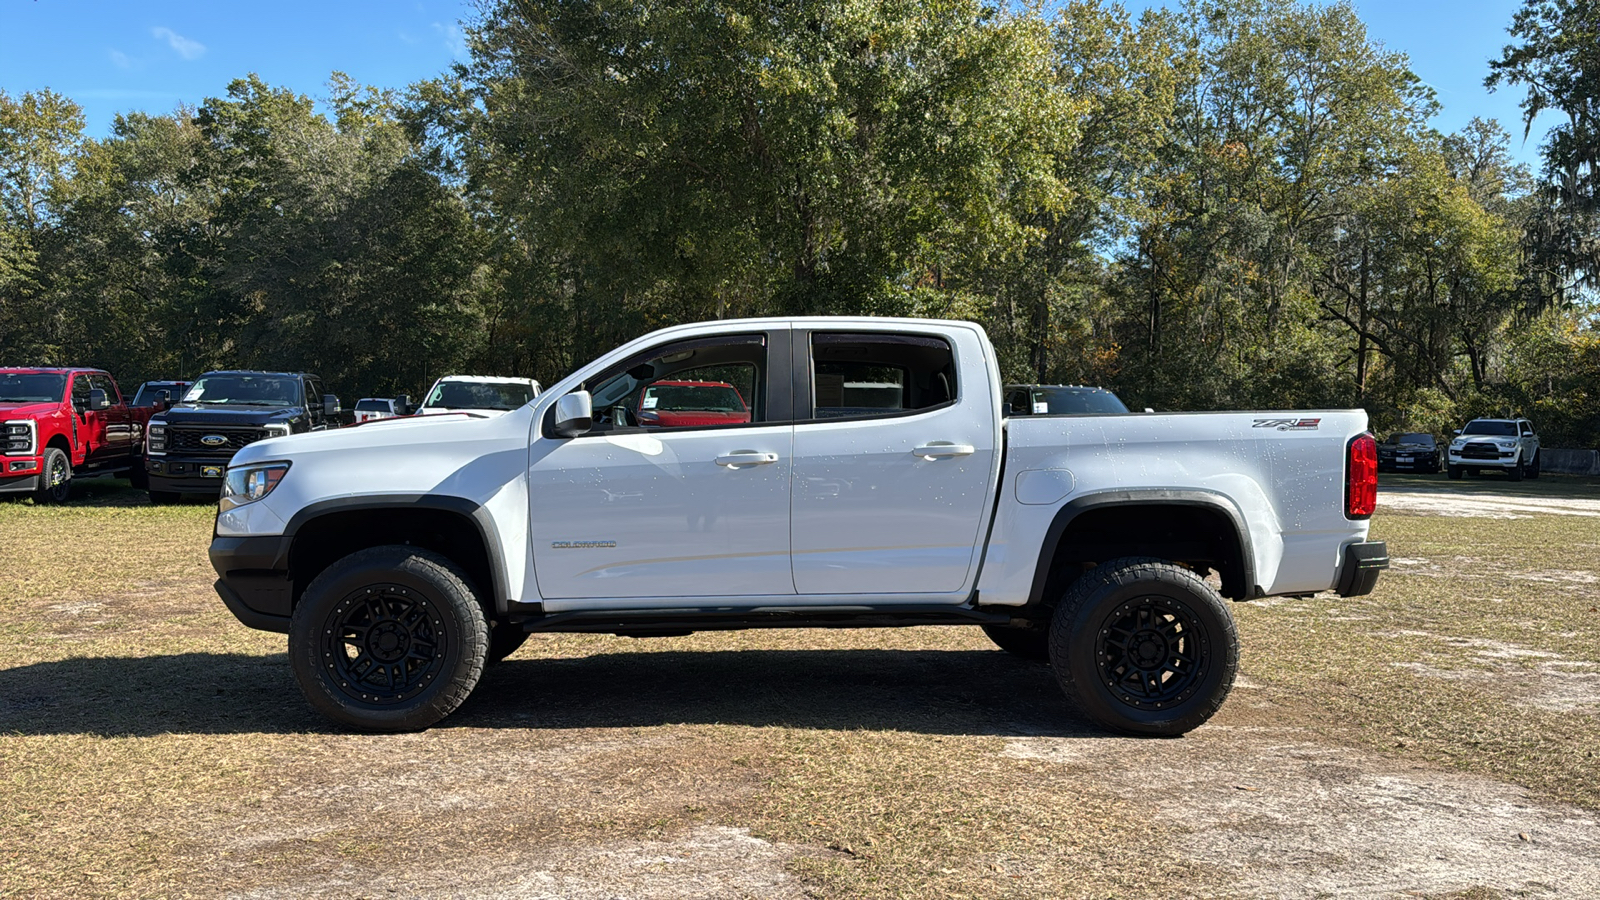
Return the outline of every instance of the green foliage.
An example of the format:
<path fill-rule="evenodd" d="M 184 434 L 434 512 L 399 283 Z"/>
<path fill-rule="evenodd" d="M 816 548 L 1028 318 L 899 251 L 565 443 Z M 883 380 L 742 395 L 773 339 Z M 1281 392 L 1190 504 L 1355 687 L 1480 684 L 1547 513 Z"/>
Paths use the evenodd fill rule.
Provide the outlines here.
<path fill-rule="evenodd" d="M 1594 245 L 1593 56 L 1591 0 L 1528 0 L 1490 80 L 1530 86 L 1526 110 L 1562 109 L 1572 122 L 1549 146 L 1543 184 L 1510 161 L 1507 133 L 1491 120 L 1442 136 L 1428 126 L 1437 104 L 1402 55 L 1370 39 L 1352 4 L 1272 0 L 1200 0 L 1134 17 L 1099 0 L 989 5 L 973 0 L 565 0 L 488 0 L 467 28 L 471 58 L 439 78 L 397 93 L 363 86 L 336 72 L 321 103 L 248 76 L 196 108 L 120 117 L 106 139 L 84 140 L 78 107 L 52 92 L 0 97 L 0 351 L 6 362 L 86 362 L 110 367 L 126 383 L 229 366 L 314 369 L 344 396 L 419 391 L 441 373 L 470 371 L 535 377 L 547 383 L 616 343 L 676 322 L 736 316 L 863 313 L 976 319 L 989 329 L 1007 380 L 1105 384 L 1136 406 L 1201 409 L 1366 406 L 1380 432 L 1403 427 L 1446 433 L 1469 414 L 1521 411 L 1539 417 L 1547 439 L 1596 444 L 1596 325 L 1582 314 L 1582 253 Z"/>

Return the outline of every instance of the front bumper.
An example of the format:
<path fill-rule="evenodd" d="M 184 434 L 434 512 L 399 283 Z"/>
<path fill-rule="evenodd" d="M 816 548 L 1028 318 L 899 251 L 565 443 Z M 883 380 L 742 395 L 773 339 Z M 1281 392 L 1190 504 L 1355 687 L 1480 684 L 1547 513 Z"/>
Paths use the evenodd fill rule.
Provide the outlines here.
<path fill-rule="evenodd" d="M 1371 593 L 1382 570 L 1389 568 L 1390 560 L 1385 541 L 1370 541 L 1346 545 L 1335 588 L 1339 595 L 1348 597 L 1365 595 Z"/>
<path fill-rule="evenodd" d="M 165 455 L 158 457 L 147 457 L 145 463 L 150 490 L 157 492 L 220 494 L 224 483 L 223 476 L 231 458 L 198 457 L 194 458 Z"/>
<path fill-rule="evenodd" d="M 255 629 L 283 633 L 288 633 L 293 599 L 293 584 L 288 571 L 289 537 L 274 536 L 214 537 L 208 551 L 211 563 L 220 578 L 214 585 L 223 602 L 242 624 Z"/>
<path fill-rule="evenodd" d="M 39 489 L 41 482 L 41 476 L 37 474 L 9 477 L 0 477 L 0 494 L 10 494 L 33 493 Z"/>

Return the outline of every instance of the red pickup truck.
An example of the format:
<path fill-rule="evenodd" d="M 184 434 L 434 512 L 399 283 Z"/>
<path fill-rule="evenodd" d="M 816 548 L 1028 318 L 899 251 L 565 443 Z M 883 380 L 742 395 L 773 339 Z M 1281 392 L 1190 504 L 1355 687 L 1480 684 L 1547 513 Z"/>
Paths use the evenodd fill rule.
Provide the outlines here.
<path fill-rule="evenodd" d="M 142 445 L 145 426 L 159 407 L 129 407 L 113 378 L 104 370 L 70 367 L 66 368 L 0 368 L 0 454 L 0 494 L 30 493 L 41 503 L 63 503 L 69 496 L 74 476 L 128 473 L 136 478 L 143 473 Z"/>

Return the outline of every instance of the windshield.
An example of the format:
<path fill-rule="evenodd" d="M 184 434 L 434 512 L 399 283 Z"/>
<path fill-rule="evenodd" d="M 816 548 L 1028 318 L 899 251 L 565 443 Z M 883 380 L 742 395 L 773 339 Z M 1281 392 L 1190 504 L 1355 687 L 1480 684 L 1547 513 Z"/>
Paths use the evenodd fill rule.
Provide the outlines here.
<path fill-rule="evenodd" d="M 67 377 L 63 374 L 37 374 L 8 374 L 0 375 L 0 402 L 13 403 L 50 402 L 62 400 Z"/>
<path fill-rule="evenodd" d="M 1513 436 L 1518 434 L 1516 423 L 1510 422 L 1487 420 L 1473 420 L 1463 429 L 1462 434 L 1467 435 Z"/>
<path fill-rule="evenodd" d="M 533 399 L 533 388 L 526 383 L 510 382 L 455 382 L 445 381 L 436 385 L 423 406 L 429 409 L 480 409 L 511 410 L 521 407 Z"/>
<path fill-rule="evenodd" d="M 203 376 L 183 397 L 183 403 L 206 405 L 247 405 L 283 407 L 300 405 L 299 379 L 287 376 L 228 374 Z"/>
<path fill-rule="evenodd" d="M 152 406 L 162 391 L 168 392 L 168 398 L 169 402 L 175 401 L 183 395 L 186 383 L 174 382 L 161 383 L 142 383 L 130 405 L 135 407 Z"/>
<path fill-rule="evenodd" d="M 390 411 L 389 402 L 385 400 L 365 399 L 358 402 L 354 408 L 358 411 L 379 411 L 386 412 Z"/>
<path fill-rule="evenodd" d="M 1388 443 L 1393 444 L 1413 444 L 1429 446 L 1434 445 L 1434 440 L 1431 435 L 1420 433 L 1398 433 L 1391 436 Z"/>
<path fill-rule="evenodd" d="M 742 398 L 730 384 L 657 384 L 646 388 L 642 395 L 642 409 L 661 411 L 690 411 L 743 412 L 746 408 Z"/>
<path fill-rule="evenodd" d="M 1013 411 L 1020 414 L 1054 415 L 1082 413 L 1129 413 L 1128 408 L 1112 393 L 1103 389 L 1079 387 L 1038 387 L 1030 390 L 1028 408 Z"/>

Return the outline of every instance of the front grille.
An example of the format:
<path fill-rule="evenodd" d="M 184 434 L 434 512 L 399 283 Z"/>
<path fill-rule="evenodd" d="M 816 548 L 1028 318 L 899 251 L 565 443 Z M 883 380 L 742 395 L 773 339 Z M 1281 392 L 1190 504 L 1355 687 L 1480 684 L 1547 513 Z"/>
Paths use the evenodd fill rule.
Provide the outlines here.
<path fill-rule="evenodd" d="M 1462 458 L 1471 459 L 1497 460 L 1500 454 L 1497 445 L 1486 443 L 1470 443 L 1464 446 L 1460 454 Z"/>
<path fill-rule="evenodd" d="M 169 426 L 167 430 L 167 453 L 211 454 L 219 456 L 230 456 L 247 445 L 270 436 L 265 429 L 252 427 L 209 428 L 189 426 Z M 224 438 L 224 443 L 211 446 L 202 442 L 203 438 L 214 435 Z"/>

